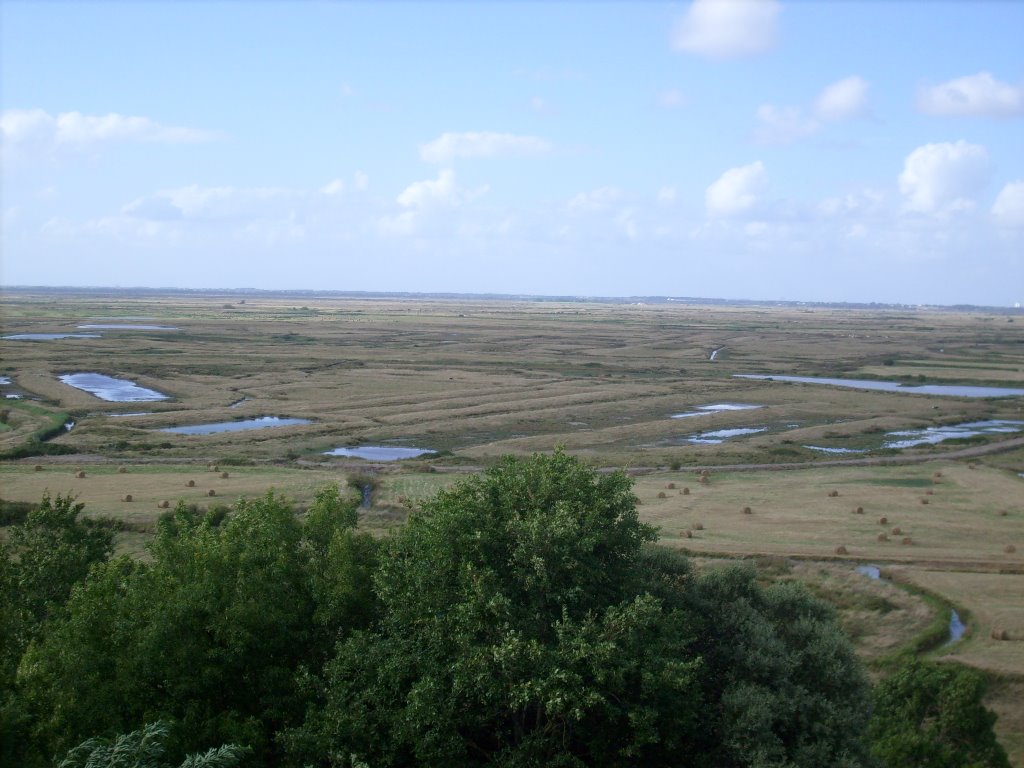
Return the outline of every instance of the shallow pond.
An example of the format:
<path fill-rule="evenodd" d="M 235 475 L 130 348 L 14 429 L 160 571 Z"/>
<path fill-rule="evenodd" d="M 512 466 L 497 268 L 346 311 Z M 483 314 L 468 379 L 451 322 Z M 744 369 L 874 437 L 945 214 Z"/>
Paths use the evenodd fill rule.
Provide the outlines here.
<path fill-rule="evenodd" d="M 355 457 L 373 461 L 392 461 L 417 457 L 423 455 L 435 453 L 437 451 L 406 447 L 386 446 L 362 446 L 354 448 L 339 447 L 329 451 L 325 451 L 323 455 Z"/>
<path fill-rule="evenodd" d="M 5 376 L 0 376 L 0 385 L 8 385 L 12 383 L 11 379 L 9 377 Z"/>
<path fill-rule="evenodd" d="M 96 373 L 89 372 L 63 375 L 59 377 L 60 381 L 73 387 L 88 392 L 105 401 L 118 402 L 141 402 L 167 400 L 169 396 L 154 390 L 142 387 L 129 380 L 120 379 Z"/>
<path fill-rule="evenodd" d="M 828 447 L 809 445 L 803 445 L 804 448 L 816 451 L 832 454 L 856 454 L 866 452 L 866 449 L 859 449 L 836 447 Z"/>
<path fill-rule="evenodd" d="M 161 325 L 137 324 L 90 323 L 76 326 L 81 329 L 94 330 L 180 330 L 176 327 Z"/>
<path fill-rule="evenodd" d="M 697 411 L 685 412 L 671 415 L 671 418 L 676 419 L 686 418 L 705 415 L 709 413 L 727 411 L 735 411 L 761 408 L 761 405 L 736 403 L 719 403 L 701 406 L 697 406 Z"/>
<path fill-rule="evenodd" d="M 968 397 L 975 398 L 1000 397 L 1024 395 L 1024 389 L 1014 388 L 955 385 L 906 385 L 896 382 L 780 375 L 733 374 L 734 377 L 741 378 L 829 385 L 843 387 L 915 394 Z"/>
<path fill-rule="evenodd" d="M 730 438 L 759 433 L 767 431 L 767 427 L 759 428 L 734 428 L 703 432 L 696 435 L 685 438 L 687 442 L 694 444 L 706 445 L 719 444 Z"/>
<path fill-rule="evenodd" d="M 69 338 L 87 338 L 92 339 L 101 338 L 101 334 L 87 333 L 23 333 L 21 334 L 13 334 L 0 337 L 5 340 L 53 340 Z"/>
<path fill-rule="evenodd" d="M 968 422 L 955 425 L 931 427 L 913 430 L 905 430 L 889 432 L 886 436 L 900 438 L 895 440 L 888 440 L 883 443 L 883 448 L 904 448 L 927 444 L 936 444 L 949 439 L 964 438 L 989 434 L 1008 434 L 1018 432 L 1024 427 L 1024 421 L 1008 420 L 989 420 L 985 421 Z"/>
<path fill-rule="evenodd" d="M 203 435 L 228 432 L 235 432 L 281 426 L 303 425 L 311 423 L 310 419 L 294 418 L 283 418 L 272 416 L 266 416 L 243 420 L 165 428 L 157 431 L 188 435 Z"/>

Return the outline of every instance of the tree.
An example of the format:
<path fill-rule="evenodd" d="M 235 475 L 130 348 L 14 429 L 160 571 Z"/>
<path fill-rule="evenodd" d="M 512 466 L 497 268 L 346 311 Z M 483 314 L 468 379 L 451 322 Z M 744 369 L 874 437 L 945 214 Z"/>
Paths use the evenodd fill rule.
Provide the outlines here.
<path fill-rule="evenodd" d="M 278 764 L 280 756 L 274 735 L 301 722 L 305 709 L 305 676 L 318 674 L 338 638 L 371 619 L 368 580 L 358 575 L 372 568 L 373 547 L 353 531 L 355 501 L 341 499 L 336 489 L 320 493 L 305 525 L 285 501 L 273 495 L 237 503 L 232 513 L 220 526 L 180 505 L 176 513 L 162 520 L 147 563 L 122 558 L 100 566 L 73 593 L 65 609 L 52 619 L 45 635 L 28 649 L 19 669 L 18 692 L 32 713 L 35 741 L 43 755 L 59 755 L 88 736 L 124 733 L 158 717 L 174 725 L 173 752 L 178 755 L 225 743 L 243 744 L 253 751 L 248 761 L 256 765 Z M 346 561 L 363 556 L 370 562 Z"/>
<path fill-rule="evenodd" d="M 72 749 L 56 768 L 173 768 L 165 759 L 166 745 L 170 730 L 167 723 L 158 721 L 145 725 L 142 729 L 110 739 L 93 738 Z M 240 761 L 244 751 L 235 745 L 224 745 L 199 754 L 189 755 L 177 768 L 234 768 Z"/>
<path fill-rule="evenodd" d="M 922 662 L 914 660 L 878 685 L 875 694 L 875 707 L 869 730 L 872 752 L 888 768 L 1010 768 L 1007 755 L 997 741 L 993 729 L 997 716 L 982 704 L 987 684 L 981 673 L 956 664 Z"/>
<path fill-rule="evenodd" d="M 795 587 L 760 590 L 750 570 L 726 569 L 697 579 L 679 556 L 644 549 L 656 537 L 652 528 L 639 521 L 629 479 L 623 473 L 600 474 L 559 450 L 552 455 L 505 459 L 496 468 L 441 492 L 386 543 L 375 580 L 382 616 L 379 626 L 344 639 L 327 671 L 325 700 L 290 743 L 299 756 L 321 765 L 346 765 L 359 760 L 375 765 L 730 766 L 859 766 L 867 763 L 859 735 L 867 715 L 867 682 L 827 608 Z"/>

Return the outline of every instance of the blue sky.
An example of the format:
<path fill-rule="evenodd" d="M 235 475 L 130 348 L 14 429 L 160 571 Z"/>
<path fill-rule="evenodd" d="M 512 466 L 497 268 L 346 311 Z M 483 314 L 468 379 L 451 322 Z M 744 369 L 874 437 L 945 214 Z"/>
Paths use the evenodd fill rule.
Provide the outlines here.
<path fill-rule="evenodd" d="M 2 282 L 6 285 L 95 285 L 680 296 L 836 301 L 1012 305 L 1024 297 L 1024 2 L 776 2 L 772 0 L 697 0 L 693 2 L 361 3 L 339 2 L 0 2 L 0 105 L 3 111 Z"/>

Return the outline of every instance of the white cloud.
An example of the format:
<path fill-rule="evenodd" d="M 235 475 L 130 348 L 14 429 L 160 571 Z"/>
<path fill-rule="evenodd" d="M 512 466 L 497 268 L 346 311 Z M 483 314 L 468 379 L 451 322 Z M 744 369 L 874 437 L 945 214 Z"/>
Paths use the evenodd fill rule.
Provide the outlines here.
<path fill-rule="evenodd" d="M 550 143 L 540 137 L 493 132 L 468 132 L 456 133 L 446 132 L 436 139 L 426 144 L 420 146 L 420 156 L 424 161 L 440 164 L 449 163 L 456 158 L 490 157 L 501 155 L 530 155 L 546 153 L 551 149 Z"/>
<path fill-rule="evenodd" d="M 1024 180 L 1018 180 L 1006 184 L 1000 192 L 993 205 L 991 212 L 1000 226 L 1017 229 L 1024 229 Z"/>
<path fill-rule="evenodd" d="M 25 110 L 13 109 L 4 111 L 0 117 L 0 127 L 5 144 L 36 144 L 44 146 L 80 146 L 111 141 L 126 141 L 168 143 L 186 143 L 207 141 L 217 138 L 216 134 L 191 128 L 163 125 L 145 117 L 110 113 L 106 115 L 88 115 L 77 112 L 67 112 L 54 115 L 40 109 Z"/>
<path fill-rule="evenodd" d="M 676 201 L 679 193 L 675 187 L 666 185 L 659 189 L 657 195 L 657 201 L 663 205 L 673 205 Z"/>
<path fill-rule="evenodd" d="M 671 43 L 674 50 L 697 54 L 712 58 L 725 59 L 760 54 L 771 50 L 775 47 L 777 32 L 777 18 L 781 6 L 774 0 L 694 0 L 683 17 L 676 22 L 671 35 Z"/>
<path fill-rule="evenodd" d="M 855 215 L 876 215 L 882 212 L 886 197 L 882 191 L 866 188 L 861 190 L 837 197 L 831 197 L 824 200 L 817 206 L 818 212 L 827 217 Z"/>
<path fill-rule="evenodd" d="M 917 106 L 923 113 L 939 116 L 977 116 L 999 118 L 1011 117 L 1024 115 L 1024 87 L 1016 87 L 997 80 L 989 73 L 984 71 L 977 74 L 954 79 L 935 86 L 922 88 L 918 93 Z"/>
<path fill-rule="evenodd" d="M 622 198 L 622 192 L 619 188 L 612 186 L 604 186 L 590 191 L 577 194 L 568 201 L 567 205 L 570 211 L 594 211 L 606 209 Z"/>
<path fill-rule="evenodd" d="M 708 187 L 705 194 L 705 201 L 708 214 L 715 217 L 738 215 L 753 209 L 760 199 L 760 195 L 767 184 L 767 175 L 762 161 L 757 161 L 751 164 L 727 170 L 722 176 Z"/>
<path fill-rule="evenodd" d="M 684 94 L 678 89 L 672 88 L 661 91 L 657 95 L 657 102 L 660 107 L 668 109 L 678 108 L 686 105 L 686 100 Z"/>
<path fill-rule="evenodd" d="M 868 83 L 861 77 L 854 75 L 840 80 L 825 87 L 814 102 L 814 114 L 820 119 L 826 121 L 841 121 L 861 117 L 865 115 L 867 107 L 867 97 Z"/>
<path fill-rule="evenodd" d="M 399 205 L 408 208 L 424 208 L 432 206 L 452 206 L 471 201 L 485 194 L 489 187 L 485 185 L 475 190 L 462 190 L 456 184 L 454 171 L 450 169 L 442 169 L 436 180 L 426 180 L 412 183 L 395 198 Z"/>
<path fill-rule="evenodd" d="M 331 181 L 324 185 L 320 190 L 322 194 L 333 196 L 339 194 L 344 191 L 345 185 L 345 181 L 339 178 Z"/>
<path fill-rule="evenodd" d="M 761 105 L 757 111 L 758 125 L 754 132 L 754 140 L 762 144 L 788 144 L 816 134 L 823 128 L 825 123 L 842 121 L 865 116 L 867 112 L 867 92 L 869 85 L 863 78 L 853 75 L 828 85 L 822 90 L 808 109 L 791 106 Z"/>
<path fill-rule="evenodd" d="M 905 160 L 904 169 L 898 180 L 900 191 L 907 197 L 906 206 L 908 210 L 926 213 L 968 209 L 973 206 L 972 196 L 984 188 L 989 178 L 989 157 L 985 147 L 961 141 L 954 143 L 941 143 L 922 145 L 909 154 Z"/>

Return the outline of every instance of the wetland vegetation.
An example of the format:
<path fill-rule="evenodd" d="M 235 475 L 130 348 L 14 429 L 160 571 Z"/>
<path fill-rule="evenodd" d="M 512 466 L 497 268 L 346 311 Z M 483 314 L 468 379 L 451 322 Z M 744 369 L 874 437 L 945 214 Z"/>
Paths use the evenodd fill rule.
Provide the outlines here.
<path fill-rule="evenodd" d="M 762 584 L 799 582 L 833 606 L 860 659 L 880 678 L 908 653 L 968 666 L 987 677 L 986 704 L 999 715 L 995 730 L 1016 765 L 1024 756 L 1024 478 L 1024 397 L 951 396 L 783 381 L 788 376 L 1021 389 L 1024 385 L 1024 325 L 995 312 L 659 303 L 254 295 L 167 295 L 5 292 L 4 335 L 60 334 L 96 319 L 146 318 L 175 332 L 136 330 L 90 338 L 54 338 L 42 343 L 1 339 L 3 385 L 23 398 L 5 401 L 0 420 L 0 484 L 5 502 L 36 504 L 47 494 L 71 494 L 89 519 L 112 519 L 111 541 L 117 552 L 146 563 L 167 514 L 179 502 L 200 515 L 275 491 L 297 511 L 313 508 L 320 488 L 361 478 L 357 488 L 373 487 L 371 505 L 359 511 L 359 529 L 386 541 L 439 492 L 498 463 L 503 456 L 550 452 L 557 446 L 595 470 L 625 469 L 633 478 L 639 521 L 657 527 L 662 547 L 689 555 L 699 573 L 746 559 Z M 60 381 L 67 371 L 88 371 L 168 395 L 136 410 L 127 402 L 105 400 Z M 288 425 L 189 436 L 166 430 L 252 423 L 268 414 L 288 414 Z M 968 627 L 962 640 L 944 647 L 953 609 Z M 361 448 L 432 450 L 417 456 L 357 455 Z M 887 577 L 877 583 L 854 571 L 869 562 Z M 772 381 L 733 375 L 762 370 Z M 686 438 L 730 436 L 717 444 Z"/>

